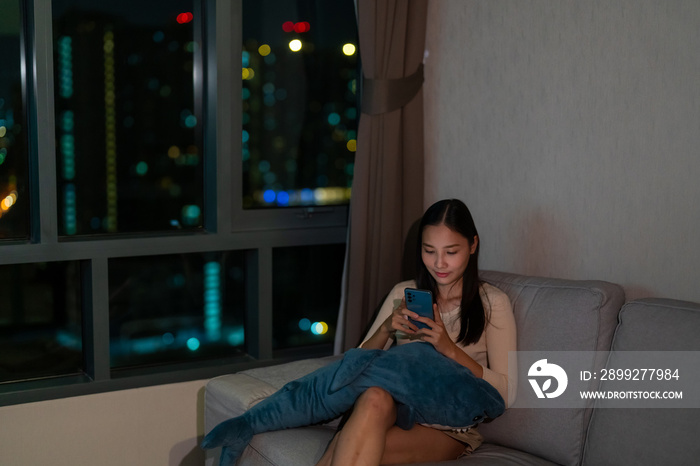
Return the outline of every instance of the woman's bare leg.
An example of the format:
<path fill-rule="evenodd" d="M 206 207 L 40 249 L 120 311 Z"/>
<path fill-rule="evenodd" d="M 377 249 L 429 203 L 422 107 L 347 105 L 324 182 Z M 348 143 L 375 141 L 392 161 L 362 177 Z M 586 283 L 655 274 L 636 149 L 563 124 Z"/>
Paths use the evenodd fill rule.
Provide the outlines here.
<path fill-rule="evenodd" d="M 396 418 L 396 408 L 394 400 L 389 393 L 379 387 L 371 387 L 362 394 L 356 402 L 351 415 L 340 432 L 334 438 L 318 464 L 325 466 L 329 465 L 338 466 L 348 465 L 355 466 L 375 466 L 379 464 L 384 450 L 386 433 L 394 425 Z"/>
<path fill-rule="evenodd" d="M 317 462 L 316 466 L 330 466 L 336 443 L 337 443 L 340 432 L 337 432 L 334 436 L 320 460 Z"/>
<path fill-rule="evenodd" d="M 358 400 L 349 419 L 342 430 L 336 434 L 317 466 L 369 465 L 440 461 L 457 458 L 464 450 L 463 444 L 437 430 L 416 424 L 411 430 L 404 430 L 394 425 L 396 418 L 395 402 L 389 393 L 376 386 L 367 390 Z"/>

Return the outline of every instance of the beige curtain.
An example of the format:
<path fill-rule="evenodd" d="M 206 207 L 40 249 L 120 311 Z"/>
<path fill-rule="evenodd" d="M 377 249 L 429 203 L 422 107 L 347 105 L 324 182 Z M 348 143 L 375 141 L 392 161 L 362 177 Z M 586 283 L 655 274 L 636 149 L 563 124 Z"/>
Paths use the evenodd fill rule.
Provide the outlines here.
<path fill-rule="evenodd" d="M 400 281 L 405 238 L 413 222 L 421 216 L 423 208 L 423 98 L 422 89 L 427 0 L 358 0 L 359 47 L 364 77 L 362 88 L 362 112 L 359 123 L 349 226 L 348 250 L 336 342 L 336 353 L 358 345 L 377 307 L 393 285 Z"/>

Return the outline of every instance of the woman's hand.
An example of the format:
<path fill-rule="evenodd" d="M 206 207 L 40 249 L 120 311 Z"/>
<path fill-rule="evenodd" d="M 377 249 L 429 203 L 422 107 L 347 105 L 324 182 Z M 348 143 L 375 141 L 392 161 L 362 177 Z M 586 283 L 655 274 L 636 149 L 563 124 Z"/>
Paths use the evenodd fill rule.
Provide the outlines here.
<path fill-rule="evenodd" d="M 416 325 L 411 322 L 408 318 L 417 318 L 418 314 L 407 309 L 404 297 L 401 301 L 396 309 L 393 309 L 391 313 L 377 329 L 372 336 L 362 343 L 360 347 L 366 349 L 384 349 L 389 339 L 393 337 L 397 330 L 407 334 L 416 334 L 418 329 Z"/>
<path fill-rule="evenodd" d="M 393 310 L 391 315 L 384 321 L 383 326 L 386 331 L 393 334 L 396 330 L 409 334 L 415 334 L 419 328 L 408 319 L 418 320 L 419 315 L 411 311 L 406 307 L 405 298 L 402 298 L 401 302 L 397 308 Z"/>
<path fill-rule="evenodd" d="M 414 317 L 414 319 L 426 324 L 430 328 L 422 329 L 417 333 L 423 334 L 421 339 L 432 344 L 438 352 L 449 358 L 456 360 L 459 348 L 455 344 L 449 336 L 441 317 L 437 304 L 433 304 L 434 320 L 424 317 Z"/>
<path fill-rule="evenodd" d="M 476 377 L 483 378 L 483 367 L 455 344 L 449 336 L 442 320 L 437 304 L 433 304 L 434 320 L 423 317 L 419 317 L 414 319 L 429 326 L 430 328 L 420 330 L 417 334 L 421 335 L 421 340 L 431 343 L 439 353 L 455 361 L 470 370 Z"/>

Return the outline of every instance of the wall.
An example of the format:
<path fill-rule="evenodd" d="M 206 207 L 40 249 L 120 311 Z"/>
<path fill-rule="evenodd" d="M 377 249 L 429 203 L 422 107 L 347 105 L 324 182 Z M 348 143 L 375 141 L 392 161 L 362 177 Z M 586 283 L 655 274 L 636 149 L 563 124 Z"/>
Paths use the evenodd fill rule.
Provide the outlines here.
<path fill-rule="evenodd" d="M 697 239 L 700 228 L 700 58 L 700 3 L 696 0 L 588 0 L 574 1 L 552 0 L 430 0 L 428 19 L 425 97 L 426 121 L 426 203 L 445 197 L 460 197 L 470 206 L 482 239 L 482 268 L 578 279 L 601 279 L 623 284 L 629 298 L 656 296 L 700 301 L 700 288 L 697 284 L 700 247 Z"/>
<path fill-rule="evenodd" d="M 204 432 L 203 413 L 203 388 L 205 380 L 167 385 L 4 407 L 0 407 L 0 464 L 17 466 L 47 464 L 58 466 L 92 465 L 107 466 L 140 465 L 197 466 L 205 464 L 203 451 L 197 446 Z"/>

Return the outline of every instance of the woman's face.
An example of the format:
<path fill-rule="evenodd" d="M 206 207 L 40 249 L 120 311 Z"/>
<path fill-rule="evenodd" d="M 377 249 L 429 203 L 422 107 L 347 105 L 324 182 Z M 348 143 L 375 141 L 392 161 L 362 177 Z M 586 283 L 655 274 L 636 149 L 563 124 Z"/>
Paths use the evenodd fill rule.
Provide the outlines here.
<path fill-rule="evenodd" d="M 455 284 L 460 283 L 469 261 L 471 255 L 475 252 L 479 239 L 475 236 L 471 244 L 465 237 L 444 225 L 440 224 L 435 226 L 431 225 L 424 227 L 422 234 L 422 260 L 428 271 L 436 281 L 439 289 L 448 289 Z"/>

